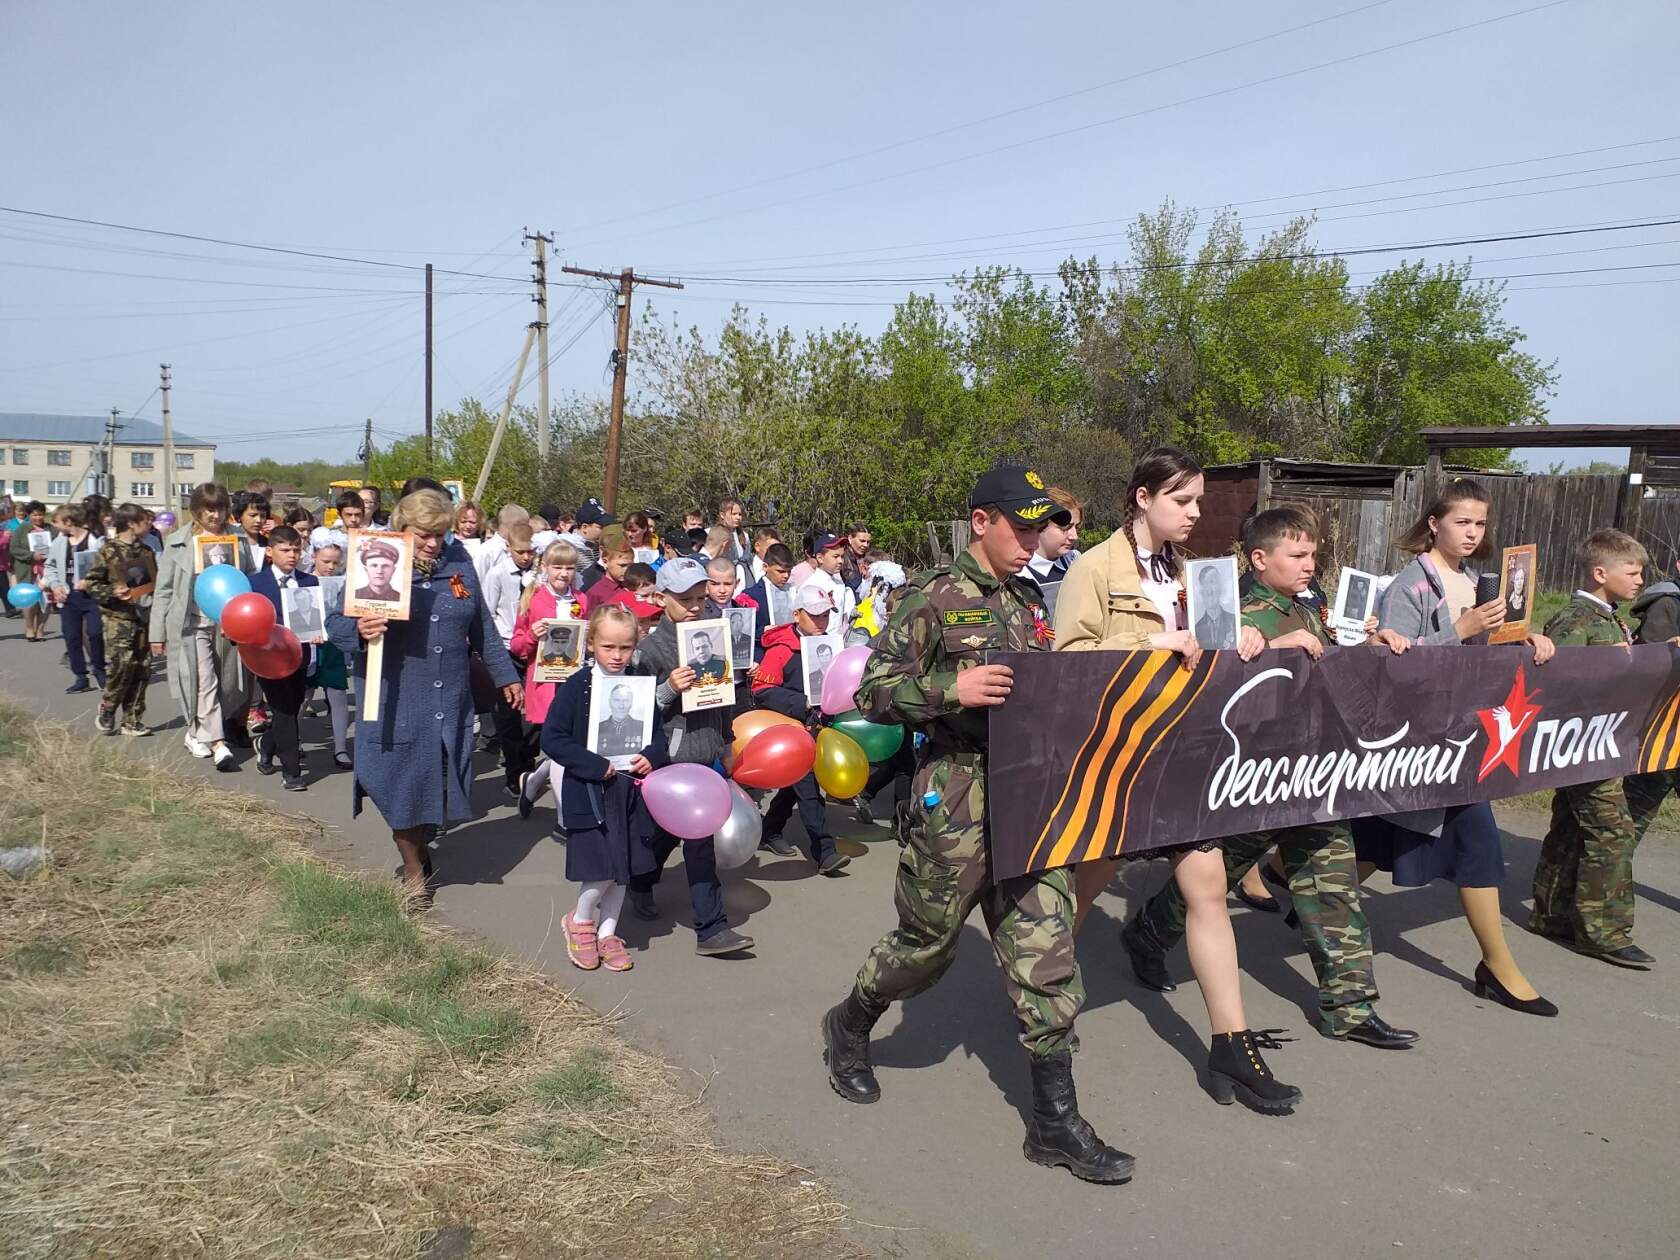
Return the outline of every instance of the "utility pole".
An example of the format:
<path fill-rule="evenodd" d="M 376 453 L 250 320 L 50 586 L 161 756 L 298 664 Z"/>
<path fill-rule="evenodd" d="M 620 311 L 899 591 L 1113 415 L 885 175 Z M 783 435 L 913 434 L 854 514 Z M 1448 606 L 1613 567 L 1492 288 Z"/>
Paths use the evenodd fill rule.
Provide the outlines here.
<path fill-rule="evenodd" d="M 120 427 L 118 421 L 119 409 L 114 406 L 110 409 L 111 419 L 107 422 L 102 460 L 102 469 L 100 493 L 109 498 L 114 497 L 114 477 L 113 470 L 115 437 Z"/>
<path fill-rule="evenodd" d="M 361 459 L 363 464 L 363 485 L 370 485 L 371 469 L 371 457 L 373 452 L 372 431 L 372 421 L 370 417 L 365 422 L 363 443 L 356 456 Z M 373 525 L 370 520 L 369 526 Z"/>
<path fill-rule="evenodd" d="M 160 364 L 160 385 L 164 455 L 164 481 L 162 498 L 166 507 L 172 511 L 180 506 L 180 497 L 173 479 L 176 474 L 170 403 L 172 376 L 170 364 Z"/>
<path fill-rule="evenodd" d="M 680 282 L 653 279 L 636 275 L 632 268 L 625 268 L 617 274 L 567 266 L 562 268 L 565 273 L 618 282 L 617 309 L 617 334 L 605 474 L 602 498 L 608 512 L 616 512 L 623 417 L 626 390 L 630 327 L 631 297 L 635 284 L 648 284 L 671 289 L 683 289 Z"/>
<path fill-rule="evenodd" d="M 426 467 L 429 475 L 433 469 L 433 265 L 429 262 L 425 266 L 425 352 L 424 391 L 426 451 Z"/>
<path fill-rule="evenodd" d="M 533 266 L 534 300 L 537 307 L 537 318 L 532 326 L 537 332 L 537 350 L 539 363 L 538 386 L 539 391 L 537 436 L 538 450 L 538 492 L 543 494 L 550 446 L 548 319 L 545 246 L 553 243 L 553 235 L 531 234 L 527 230 L 523 239 L 534 246 Z"/>

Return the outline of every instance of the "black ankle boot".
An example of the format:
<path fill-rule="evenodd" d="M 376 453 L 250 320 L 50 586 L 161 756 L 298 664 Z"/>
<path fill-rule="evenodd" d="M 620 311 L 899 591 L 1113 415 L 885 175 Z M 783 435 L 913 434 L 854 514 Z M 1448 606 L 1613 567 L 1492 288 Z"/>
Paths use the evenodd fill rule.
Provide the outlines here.
<path fill-rule="evenodd" d="M 1252 1110 L 1266 1114 L 1289 1114 L 1302 1097 L 1300 1089 L 1277 1082 L 1260 1054 L 1260 1044 L 1278 1049 L 1279 1042 L 1265 1034 L 1263 1043 L 1251 1029 L 1233 1033 L 1213 1035 L 1208 1064 L 1209 1092 L 1216 1102 L 1226 1106 L 1238 1098 Z"/>
<path fill-rule="evenodd" d="M 1033 1112 L 1028 1125 L 1022 1153 L 1032 1162 L 1051 1167 L 1063 1167 L 1082 1180 L 1105 1184 L 1117 1184 L 1131 1180 L 1135 1162 L 1132 1156 L 1105 1145 L 1079 1113 L 1071 1068 L 1072 1054 L 1064 1053 L 1048 1057 L 1031 1057 Z"/>
<path fill-rule="evenodd" d="M 1121 941 L 1129 957 L 1136 978 L 1144 987 L 1163 993 L 1176 991 L 1176 985 L 1167 973 L 1162 955 L 1147 948 L 1133 931 L 1139 920 L 1135 918 L 1121 931 Z"/>
<path fill-rule="evenodd" d="M 828 1067 L 830 1085 L 838 1095 L 849 1102 L 868 1104 L 879 1100 L 880 1089 L 869 1059 L 869 1032 L 887 1008 L 867 1001 L 855 987 L 845 1000 L 825 1013 L 821 1026 L 824 1045 L 823 1058 Z"/>

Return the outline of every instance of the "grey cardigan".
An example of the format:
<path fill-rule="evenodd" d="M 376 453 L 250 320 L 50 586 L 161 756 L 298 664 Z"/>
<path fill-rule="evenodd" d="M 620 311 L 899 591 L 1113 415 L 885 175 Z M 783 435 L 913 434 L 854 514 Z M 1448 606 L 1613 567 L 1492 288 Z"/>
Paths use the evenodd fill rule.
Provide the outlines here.
<path fill-rule="evenodd" d="M 1380 628 L 1393 630 L 1418 645 L 1437 646 L 1458 646 L 1461 642 L 1455 626 L 1456 619 L 1447 606 L 1444 587 L 1436 568 L 1426 555 L 1419 555 L 1390 582 L 1382 596 L 1378 611 Z M 1481 574 L 1466 564 L 1462 572 L 1475 584 Z"/>

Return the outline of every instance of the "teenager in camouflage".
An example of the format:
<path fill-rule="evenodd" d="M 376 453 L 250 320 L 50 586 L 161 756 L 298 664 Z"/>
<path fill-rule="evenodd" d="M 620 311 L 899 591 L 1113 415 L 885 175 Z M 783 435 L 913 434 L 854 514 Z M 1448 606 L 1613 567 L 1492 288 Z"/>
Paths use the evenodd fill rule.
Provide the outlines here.
<path fill-rule="evenodd" d="M 1044 650 L 1051 640 L 1038 586 L 1023 573 L 1047 521 L 1072 519 L 1052 502 L 1036 474 L 1021 466 L 999 466 L 981 477 L 969 499 L 972 542 L 952 563 L 919 576 L 878 638 L 857 693 L 858 708 L 872 721 L 902 723 L 927 735 L 913 783 L 910 818 L 894 889 L 899 925 L 871 950 L 849 995 L 822 1019 L 824 1054 L 834 1091 L 850 1102 L 873 1103 L 881 1093 L 869 1059 L 869 1032 L 891 1002 L 910 998 L 934 985 L 950 966 L 965 920 L 979 906 L 1003 971 L 1031 1068 L 1034 1106 L 1023 1149 L 1028 1160 L 1068 1169 L 1083 1180 L 1113 1184 L 1131 1179 L 1134 1159 L 1104 1144 L 1079 1113 L 1071 1069 L 1074 1021 L 1085 997 L 1074 952 L 1072 871 L 1062 868 L 994 882 L 990 875 L 985 821 L 987 710 L 1006 701 L 1013 683 L 1009 667 L 983 663 L 988 650 Z"/>
<path fill-rule="evenodd" d="M 1319 1027 L 1324 1035 L 1386 1049 L 1410 1048 L 1419 1034 L 1390 1025 L 1374 1011 L 1377 997 L 1370 933 L 1358 892 L 1359 874 L 1348 824 L 1331 822 L 1229 836 L 1221 842 L 1230 887 L 1235 888 L 1250 868 L 1276 844 L 1299 927 L 1319 983 Z M 1299 647 L 1317 660 L 1332 643 L 1318 616 L 1296 598 L 1314 576 L 1318 541 L 1316 520 L 1296 508 L 1277 508 L 1256 515 L 1245 532 L 1244 547 L 1256 579 L 1241 608 L 1242 623 L 1260 630 L 1268 648 Z M 1173 991 L 1162 959 L 1186 932 L 1187 905 L 1176 881 L 1170 881 L 1129 923 L 1121 936 L 1141 983 L 1160 991 Z M 1372 644 L 1397 653 L 1408 650 L 1410 642 L 1391 631 L 1377 631 L 1374 616 L 1366 628 Z"/>
<path fill-rule="evenodd" d="M 1534 874 L 1533 910 L 1527 926 L 1535 933 L 1557 939 L 1582 953 L 1625 968 L 1646 970 L 1657 960 L 1632 942 L 1634 903 L 1632 864 L 1638 838 L 1621 779 L 1570 785 L 1554 790 L 1551 826 L 1544 840 Z M 1593 532 L 1580 546 L 1584 585 L 1546 625 L 1545 634 L 1559 645 L 1605 645 L 1629 649 L 1633 640 L 1615 605 L 1639 594 L 1648 553 L 1636 539 L 1616 529 Z"/>
<path fill-rule="evenodd" d="M 156 566 L 154 554 L 140 541 L 149 526 L 145 510 L 134 503 L 123 503 L 114 512 L 113 524 L 118 536 L 106 543 L 89 569 L 84 584 L 99 606 L 104 620 L 107 655 L 107 681 L 95 723 L 102 734 L 116 734 L 121 712 L 123 733 L 134 737 L 151 734 L 143 722 L 149 666 L 147 623 L 136 591 L 155 582 Z"/>

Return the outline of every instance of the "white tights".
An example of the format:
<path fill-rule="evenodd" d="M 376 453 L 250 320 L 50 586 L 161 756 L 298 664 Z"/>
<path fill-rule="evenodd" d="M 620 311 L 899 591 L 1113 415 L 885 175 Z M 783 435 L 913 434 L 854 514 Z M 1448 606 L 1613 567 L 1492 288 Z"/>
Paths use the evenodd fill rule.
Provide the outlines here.
<path fill-rule="evenodd" d="M 621 911 L 627 886 L 611 881 L 594 881 L 583 884 L 573 916 L 575 923 L 596 923 L 597 937 L 603 938 L 615 935 L 617 922 Z"/>
<path fill-rule="evenodd" d="M 525 797 L 534 802 L 539 800 L 544 789 L 549 783 L 558 767 L 551 761 L 545 758 L 528 774 L 524 788 Z M 553 785 L 557 801 L 559 797 L 560 787 L 559 777 L 554 777 Z M 559 774 L 563 776 L 563 769 Z"/>

